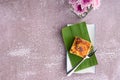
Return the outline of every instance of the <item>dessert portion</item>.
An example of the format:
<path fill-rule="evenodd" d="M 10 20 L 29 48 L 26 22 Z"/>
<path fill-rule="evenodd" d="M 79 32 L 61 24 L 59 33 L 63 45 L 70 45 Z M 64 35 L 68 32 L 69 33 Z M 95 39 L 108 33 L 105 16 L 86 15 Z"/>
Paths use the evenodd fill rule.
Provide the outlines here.
<path fill-rule="evenodd" d="M 70 53 L 74 54 L 83 58 L 88 54 L 91 48 L 91 46 L 92 44 L 88 41 L 78 37 L 75 37 L 74 41 L 70 50 Z"/>

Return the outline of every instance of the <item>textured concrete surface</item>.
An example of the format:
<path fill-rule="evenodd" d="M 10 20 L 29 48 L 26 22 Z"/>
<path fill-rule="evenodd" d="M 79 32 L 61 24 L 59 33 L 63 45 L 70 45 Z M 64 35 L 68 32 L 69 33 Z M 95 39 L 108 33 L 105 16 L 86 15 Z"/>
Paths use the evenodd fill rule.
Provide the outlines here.
<path fill-rule="evenodd" d="M 70 12 L 67 2 L 69 1 L 65 0 L 0 0 L 0 80 L 120 80 L 120 61 L 119 63 L 120 57 L 120 21 L 120 1 L 118 0 L 103 0 L 100 9 L 95 11 L 90 12 L 87 16 L 87 17 L 82 20 L 79 20 L 74 14 Z M 66 24 L 79 22 L 81 21 L 85 21 L 88 23 L 92 23 L 96 24 L 96 46 L 98 50 L 97 55 L 96 53 L 99 63 L 99 64 L 96 68 L 96 74 L 86 74 L 78 75 L 80 74 L 75 75 L 75 74 L 70 77 L 67 77 L 65 71 L 65 50 L 61 35 L 61 28 L 65 26 Z"/>

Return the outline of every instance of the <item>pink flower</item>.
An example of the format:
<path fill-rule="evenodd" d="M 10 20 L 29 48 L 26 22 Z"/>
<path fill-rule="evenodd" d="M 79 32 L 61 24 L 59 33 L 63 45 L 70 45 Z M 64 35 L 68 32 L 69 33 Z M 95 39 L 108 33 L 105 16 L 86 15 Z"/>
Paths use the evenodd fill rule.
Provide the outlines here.
<path fill-rule="evenodd" d="M 100 5 L 100 0 L 93 0 L 92 7 L 93 5 L 93 9 L 98 9 L 98 8 Z"/>
<path fill-rule="evenodd" d="M 87 8 L 83 7 L 85 8 L 82 8 L 82 5 L 78 3 L 77 3 L 73 5 L 72 5 L 74 10 L 73 11 L 78 15 L 80 15 L 87 11 Z"/>
<path fill-rule="evenodd" d="M 72 6 L 73 10 L 73 12 L 77 14 L 77 15 L 81 15 L 84 14 L 84 13 L 89 11 L 91 7 L 92 6 L 95 11 L 96 8 L 97 10 L 100 5 L 100 0 L 69 0 L 69 4 Z"/>

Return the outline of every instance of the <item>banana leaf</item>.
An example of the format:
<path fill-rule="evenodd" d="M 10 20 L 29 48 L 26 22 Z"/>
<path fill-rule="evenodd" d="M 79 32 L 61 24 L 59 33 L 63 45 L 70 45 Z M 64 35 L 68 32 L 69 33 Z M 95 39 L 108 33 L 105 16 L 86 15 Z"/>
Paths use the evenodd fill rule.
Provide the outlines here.
<path fill-rule="evenodd" d="M 81 23 L 74 24 L 69 26 L 64 26 L 66 27 L 62 28 L 62 35 L 66 50 L 67 50 L 70 60 L 70 61 L 72 65 L 72 67 L 74 67 L 83 59 L 80 57 L 70 53 L 69 51 L 73 43 L 75 36 L 81 37 L 82 38 L 90 42 L 91 42 L 88 32 L 86 25 L 86 23 L 85 22 L 81 22 Z M 93 66 L 97 65 L 98 63 L 95 55 L 94 55 L 88 59 L 87 59 L 74 71 L 76 72 L 83 69 Z"/>

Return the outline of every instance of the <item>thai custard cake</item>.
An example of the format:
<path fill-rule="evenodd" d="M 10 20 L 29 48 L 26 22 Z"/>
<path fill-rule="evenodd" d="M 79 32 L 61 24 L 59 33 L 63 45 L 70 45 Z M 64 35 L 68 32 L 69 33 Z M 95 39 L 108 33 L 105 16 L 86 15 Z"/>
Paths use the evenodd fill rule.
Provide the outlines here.
<path fill-rule="evenodd" d="M 83 58 L 88 54 L 91 49 L 91 45 L 93 45 L 88 41 L 78 37 L 75 37 L 74 41 L 70 50 L 70 53 L 73 54 L 77 55 L 78 56 Z"/>

